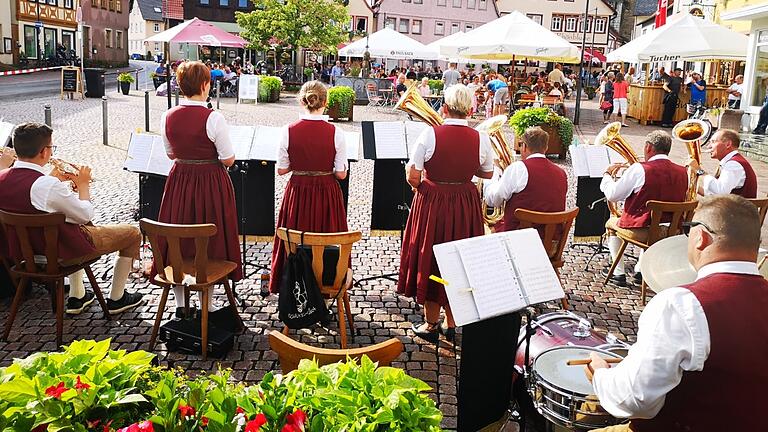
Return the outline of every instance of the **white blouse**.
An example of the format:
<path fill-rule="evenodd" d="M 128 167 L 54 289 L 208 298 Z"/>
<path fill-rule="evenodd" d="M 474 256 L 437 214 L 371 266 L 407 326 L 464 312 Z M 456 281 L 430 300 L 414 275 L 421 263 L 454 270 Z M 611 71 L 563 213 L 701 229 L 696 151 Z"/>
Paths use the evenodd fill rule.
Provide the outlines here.
<path fill-rule="evenodd" d="M 334 138 L 335 152 L 334 161 L 334 166 L 333 171 L 340 172 L 346 171 L 348 162 L 346 152 L 346 144 L 343 130 L 335 125 L 333 125 L 335 129 Z M 289 127 L 287 124 L 282 130 L 281 137 L 281 141 L 279 146 L 276 167 L 279 169 L 290 169 L 290 162 L 288 153 L 289 143 Z M 318 121 L 328 121 L 328 116 L 322 115 L 303 115 L 299 117 L 303 120 Z"/>
<path fill-rule="evenodd" d="M 435 137 L 434 128 L 428 126 L 417 139 L 416 144 L 410 158 L 409 165 L 413 165 L 418 170 L 423 170 L 426 162 L 430 160 L 435 150 L 436 141 Z M 493 162 L 495 154 L 491 146 L 489 136 L 483 132 L 479 133 L 480 139 L 479 154 L 480 170 L 486 172 L 493 172 Z M 465 119 L 450 119 L 445 119 L 444 125 L 455 125 L 468 126 L 468 121 Z"/>
<path fill-rule="evenodd" d="M 234 149 L 229 136 L 229 128 L 225 118 L 220 112 L 212 111 L 207 120 L 206 127 L 207 136 L 215 145 L 220 160 L 229 159 L 235 155 Z M 172 150 L 166 134 L 166 121 L 167 111 L 161 115 L 160 124 L 160 132 L 165 145 L 166 153 L 172 155 Z M 207 107 L 207 103 L 185 99 L 178 103 L 182 106 L 202 106 Z"/>

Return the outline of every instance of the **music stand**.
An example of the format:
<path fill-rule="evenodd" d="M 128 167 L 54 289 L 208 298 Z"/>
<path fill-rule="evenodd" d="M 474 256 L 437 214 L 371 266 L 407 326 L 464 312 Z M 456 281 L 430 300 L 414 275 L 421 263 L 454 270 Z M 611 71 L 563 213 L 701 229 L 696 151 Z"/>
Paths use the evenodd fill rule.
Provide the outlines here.
<path fill-rule="evenodd" d="M 601 178 L 594 178 L 583 176 L 577 178 L 577 206 L 580 210 L 574 225 L 574 239 L 583 238 L 587 240 L 585 243 L 573 243 L 570 248 L 579 247 L 586 247 L 592 249 L 592 253 L 585 266 L 586 271 L 592 261 L 596 256 L 610 252 L 604 243 L 605 224 L 609 218 L 609 211 L 605 197 L 600 189 Z M 590 238 L 596 240 L 596 242 L 589 242 Z"/>

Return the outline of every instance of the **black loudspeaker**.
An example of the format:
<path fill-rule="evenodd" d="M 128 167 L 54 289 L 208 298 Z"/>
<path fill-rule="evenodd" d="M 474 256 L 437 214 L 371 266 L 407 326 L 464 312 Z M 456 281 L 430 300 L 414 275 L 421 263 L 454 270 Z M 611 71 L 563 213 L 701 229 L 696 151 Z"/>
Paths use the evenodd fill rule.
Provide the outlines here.
<path fill-rule="evenodd" d="M 405 225 L 408 215 L 408 210 L 403 206 L 410 206 L 413 199 L 413 191 L 405 180 L 404 161 L 389 159 L 381 159 L 374 162 L 374 172 L 371 229 L 376 230 L 401 230 Z"/>
<path fill-rule="evenodd" d="M 162 176 L 146 174 L 139 174 L 139 193 L 140 197 L 139 218 L 146 218 L 157 221 L 159 213 L 166 181 L 166 177 Z"/>
<path fill-rule="evenodd" d="M 576 203 L 580 210 L 575 222 L 574 229 L 574 237 L 593 237 L 600 236 L 605 233 L 605 224 L 609 217 L 609 212 L 606 200 L 595 202 L 601 199 L 604 199 L 604 195 L 600 189 L 601 178 L 578 177 L 577 182 L 577 190 Z"/>

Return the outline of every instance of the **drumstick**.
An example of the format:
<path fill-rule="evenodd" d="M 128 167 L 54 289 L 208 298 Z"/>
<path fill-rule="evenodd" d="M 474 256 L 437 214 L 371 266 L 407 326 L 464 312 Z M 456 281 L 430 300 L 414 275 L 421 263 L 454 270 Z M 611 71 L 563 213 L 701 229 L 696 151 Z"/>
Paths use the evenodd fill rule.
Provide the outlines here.
<path fill-rule="evenodd" d="M 567 361 L 567 365 L 571 366 L 578 365 L 585 365 L 589 364 L 593 360 L 589 359 L 572 359 Z M 618 363 L 622 361 L 622 359 L 618 358 L 602 358 L 608 363 Z"/>

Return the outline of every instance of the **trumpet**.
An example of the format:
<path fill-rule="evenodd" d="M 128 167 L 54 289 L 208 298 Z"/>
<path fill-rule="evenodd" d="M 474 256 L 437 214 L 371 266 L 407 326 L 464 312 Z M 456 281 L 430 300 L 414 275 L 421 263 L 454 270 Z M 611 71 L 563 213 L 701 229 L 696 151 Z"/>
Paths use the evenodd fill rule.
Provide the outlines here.
<path fill-rule="evenodd" d="M 506 137 L 503 132 L 503 126 L 507 120 L 507 115 L 499 115 L 484 121 L 475 128 L 476 130 L 487 133 L 490 139 L 491 145 L 498 159 L 500 168 L 504 170 L 514 162 L 514 157 Z M 483 180 L 479 178 L 477 185 L 481 201 L 481 210 L 484 222 L 489 227 L 491 227 L 504 218 L 504 206 L 498 207 L 494 207 L 490 212 L 484 199 L 483 192 Z"/>
<path fill-rule="evenodd" d="M 603 145 L 615 151 L 626 160 L 626 167 L 639 161 L 639 157 L 631 146 L 620 136 L 621 122 L 613 122 L 603 128 L 598 134 L 595 139 L 595 144 L 599 145 Z M 613 216 L 620 217 L 622 212 L 618 203 L 607 201 L 608 208 Z"/>
<path fill-rule="evenodd" d="M 710 123 L 696 119 L 690 119 L 679 122 L 673 129 L 672 134 L 673 138 L 684 143 L 688 151 L 689 157 L 700 165 L 701 161 L 701 147 L 708 142 L 712 135 L 712 128 Z M 689 165 L 688 169 L 688 189 L 686 193 L 686 201 L 691 201 L 696 200 L 697 196 L 698 182 L 698 174 Z"/>
<path fill-rule="evenodd" d="M 77 187 L 73 180 L 80 175 L 81 165 L 77 165 L 57 158 L 50 158 L 49 163 L 53 168 L 51 175 L 60 179 L 63 181 L 71 181 L 73 191 L 77 191 Z"/>

